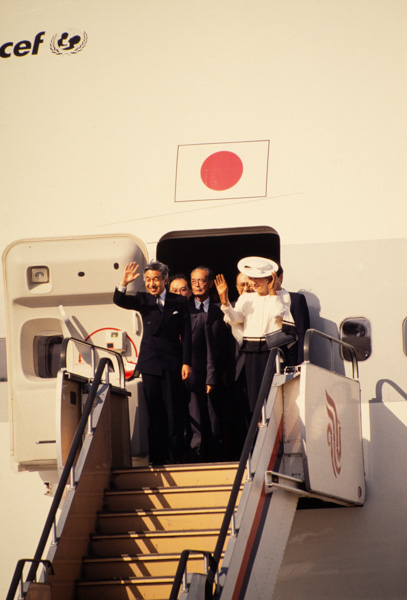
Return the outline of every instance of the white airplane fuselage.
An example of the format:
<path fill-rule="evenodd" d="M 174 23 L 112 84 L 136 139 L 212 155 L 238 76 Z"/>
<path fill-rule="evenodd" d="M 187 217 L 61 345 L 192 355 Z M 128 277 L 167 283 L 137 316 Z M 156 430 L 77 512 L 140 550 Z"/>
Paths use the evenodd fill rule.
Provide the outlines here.
<path fill-rule="evenodd" d="M 99 237 L 134 236 L 141 242 L 140 257 L 155 258 L 160 240 L 170 232 L 210 232 L 202 238 L 202 247 L 218 244 L 225 232 L 239 228 L 248 235 L 270 227 L 280 239 L 276 245 L 284 271 L 284 288 L 306 295 L 312 327 L 338 337 L 345 320 L 365 319 L 370 327 L 371 354 L 359 364 L 366 487 L 364 507 L 297 510 L 273 599 L 401 599 L 405 597 L 404 557 L 407 545 L 407 520 L 404 515 L 407 408 L 407 284 L 402 268 L 407 249 L 405 228 L 407 93 L 405 81 L 407 11 L 404 2 L 310 0 L 281 3 L 273 0 L 216 0 L 190 2 L 186 0 L 54 2 L 46 0 L 34 9 L 28 1 L 2 3 L 0 25 L 0 75 L 2 82 L 0 109 L 2 184 L 1 248 L 4 255 L 21 240 L 70 239 L 75 250 L 58 268 L 53 242 L 44 245 L 33 266 L 41 267 L 55 259 L 55 273 L 67 282 L 66 263 L 78 264 L 70 294 L 81 294 L 83 262 L 96 265 L 98 254 L 87 254 L 86 243 L 78 251 L 74 240 Z M 0 592 L 7 591 L 16 560 L 33 554 L 50 503 L 57 476 L 54 461 L 16 459 L 12 385 L 0 381 L 0 458 L 2 549 Z M 11 326 L 5 265 L 0 313 L 0 338 L 15 330 L 9 346 L 16 349 L 21 331 L 39 302 L 22 300 L 25 292 L 14 297 L 23 320 Z M 100 294 L 107 307 L 116 275 L 94 270 L 91 293 Z M 219 245 L 219 263 L 227 264 L 229 250 Z M 21 365 L 12 361 L 7 365 L 8 381 Z M 48 418 L 32 405 L 32 420 Z M 29 380 L 23 363 L 21 381 L 29 391 Z M 17 256 L 13 268 L 17 271 L 23 260 Z M 63 319 L 52 311 L 51 320 Z"/>

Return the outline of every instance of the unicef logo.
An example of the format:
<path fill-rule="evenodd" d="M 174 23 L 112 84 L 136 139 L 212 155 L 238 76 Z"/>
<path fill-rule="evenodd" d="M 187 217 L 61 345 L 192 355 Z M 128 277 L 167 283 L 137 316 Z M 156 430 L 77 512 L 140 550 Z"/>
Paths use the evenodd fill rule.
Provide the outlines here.
<path fill-rule="evenodd" d="M 62 32 L 63 33 L 58 33 L 53 36 L 50 43 L 50 48 L 53 53 L 58 55 L 71 54 L 75 54 L 83 50 L 87 43 L 88 37 L 86 31 L 82 31 L 70 29 Z"/>

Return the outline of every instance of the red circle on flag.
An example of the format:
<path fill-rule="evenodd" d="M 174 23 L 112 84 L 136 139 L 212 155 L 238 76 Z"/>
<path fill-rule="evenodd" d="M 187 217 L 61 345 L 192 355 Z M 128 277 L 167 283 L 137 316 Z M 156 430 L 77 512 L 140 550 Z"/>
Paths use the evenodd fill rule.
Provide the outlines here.
<path fill-rule="evenodd" d="M 237 184 L 243 173 L 243 164 L 240 158 L 236 154 L 229 151 L 219 151 L 209 156 L 202 165 L 201 170 L 201 178 L 204 184 L 209 188 L 213 190 L 220 191 L 228 189 Z"/>

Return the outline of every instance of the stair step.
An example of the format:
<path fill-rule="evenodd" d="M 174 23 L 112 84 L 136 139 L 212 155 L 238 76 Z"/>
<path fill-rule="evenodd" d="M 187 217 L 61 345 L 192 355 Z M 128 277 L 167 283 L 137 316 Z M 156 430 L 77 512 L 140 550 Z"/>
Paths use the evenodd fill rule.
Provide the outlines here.
<path fill-rule="evenodd" d="M 173 578 L 169 577 L 147 577 L 145 578 L 130 578 L 121 580 L 91 581 L 80 581 L 76 583 L 76 600 L 125 600 L 134 599 L 157 600 L 164 600 L 169 598 L 173 583 Z"/>
<path fill-rule="evenodd" d="M 163 509 L 137 510 L 132 512 L 112 513 L 98 513 L 98 535 L 115 534 L 135 532 L 158 531 L 187 531 L 200 528 L 211 529 L 220 529 L 223 520 L 225 508 L 215 508 L 175 509 Z"/>
<path fill-rule="evenodd" d="M 83 560 L 83 579 L 88 580 L 127 579 L 131 577 L 162 576 L 175 576 L 176 570 L 179 562 L 180 554 L 153 554 L 151 555 L 123 556 L 108 558 L 96 558 L 88 557 Z M 195 554 L 191 553 L 188 560 L 188 570 L 194 572 L 204 572 L 204 559 L 202 554 Z"/>
<path fill-rule="evenodd" d="M 108 490 L 105 494 L 105 502 L 107 511 L 130 511 L 136 509 L 147 509 L 156 508 L 160 509 L 169 508 L 177 508 L 206 506 L 211 507 L 226 506 L 229 498 L 232 487 L 231 485 L 219 485 L 215 486 L 202 486 L 196 487 L 188 486 L 156 488 L 143 488 L 139 490 Z"/>
<path fill-rule="evenodd" d="M 147 487 L 152 488 L 156 488 L 177 486 L 192 486 L 232 484 L 234 480 L 237 468 L 237 463 L 213 463 L 207 464 L 167 465 L 160 467 L 138 467 L 131 469 L 121 470 L 117 470 L 112 473 L 112 487 L 117 490 L 134 490 Z"/>
<path fill-rule="evenodd" d="M 181 552 L 186 549 L 193 549 L 188 561 L 188 572 L 205 573 L 205 562 L 202 552 L 213 552 L 216 545 L 225 510 L 237 469 L 237 463 L 167 465 L 160 467 L 137 467 L 112 472 L 112 487 L 104 493 L 104 510 L 98 514 L 97 533 L 90 536 L 90 556 L 83 559 L 81 580 L 76 582 L 76 600 L 134 600 L 138 599 L 167 600 L 171 591 Z"/>
<path fill-rule="evenodd" d="M 202 551 L 208 551 L 212 552 L 216 544 L 219 533 L 219 529 L 214 530 L 180 531 L 165 531 L 121 534 L 117 535 L 91 535 L 91 554 L 100 557 L 114 557 L 120 555 L 125 555 L 132 556 L 137 554 L 158 553 L 180 553 L 185 549 L 192 549 Z"/>

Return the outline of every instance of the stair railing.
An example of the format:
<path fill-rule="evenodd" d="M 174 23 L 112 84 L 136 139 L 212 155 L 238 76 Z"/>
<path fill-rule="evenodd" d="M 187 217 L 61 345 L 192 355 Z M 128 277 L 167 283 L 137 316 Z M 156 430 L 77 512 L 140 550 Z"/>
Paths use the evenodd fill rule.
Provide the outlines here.
<path fill-rule="evenodd" d="M 23 579 L 22 574 L 26 563 L 36 564 L 38 569 L 38 565 L 42 564 L 46 572 L 53 574 L 53 569 L 51 561 L 44 559 L 39 560 L 29 559 L 20 559 L 17 564 L 12 580 L 9 591 L 7 596 L 7 600 L 10 598 L 13 599 L 17 590 L 18 586 L 21 585 L 20 594 L 20 598 L 24 598 L 24 590 Z"/>
<path fill-rule="evenodd" d="M 334 344 L 338 345 L 341 349 L 345 349 L 349 351 L 352 359 L 352 378 L 355 379 L 355 373 L 358 380 L 359 376 L 358 362 L 355 347 L 339 339 L 333 337 L 325 333 L 315 329 L 308 329 L 305 334 L 304 339 L 304 362 L 310 362 L 310 346 L 312 337 L 315 336 L 328 340 L 330 344 L 330 371 L 335 372 L 334 366 L 335 362 L 334 357 Z"/>
<path fill-rule="evenodd" d="M 230 523 L 234 518 L 236 503 L 244 473 L 247 468 L 249 478 L 251 478 L 251 472 L 250 461 L 251 453 L 258 429 L 260 419 L 264 425 L 265 415 L 264 407 L 275 373 L 279 373 L 280 361 L 276 359 L 282 352 L 281 347 L 271 347 L 257 400 L 241 456 L 229 500 L 213 555 L 209 554 L 208 561 L 209 565 L 205 588 L 205 600 L 213 600 L 213 589 L 223 548 L 228 532 Z M 310 362 L 310 342 L 313 335 L 329 340 L 331 349 L 331 361 L 330 370 L 334 372 L 334 354 L 333 350 L 334 344 L 338 344 L 341 348 L 346 348 L 350 352 L 352 359 L 352 376 L 359 378 L 358 363 L 354 347 L 336 338 L 315 329 L 308 329 L 305 335 L 304 342 L 304 362 Z M 185 550 L 181 555 L 169 600 L 177 600 L 181 584 L 185 579 L 186 567 L 189 555 L 193 551 Z M 288 337 L 285 343 L 290 342 Z"/>
<path fill-rule="evenodd" d="M 213 597 L 213 587 L 225 541 L 228 533 L 231 520 L 234 515 L 237 499 L 240 489 L 247 464 L 258 430 L 258 423 L 261 417 L 263 405 L 267 397 L 276 369 L 276 360 L 278 352 L 278 348 L 272 348 L 270 351 L 257 400 L 242 452 L 227 506 L 213 555 L 208 554 L 208 563 L 207 578 L 205 588 L 205 600 L 211 600 Z M 176 600 L 178 596 L 183 579 L 190 550 L 185 550 L 181 555 L 180 562 L 175 577 L 169 600 Z M 248 476 L 251 477 L 250 471 Z"/>
<path fill-rule="evenodd" d="M 278 353 L 278 348 L 272 348 L 270 351 L 255 407 L 240 459 L 232 489 L 212 559 L 209 566 L 205 590 L 205 600 L 211 600 L 213 597 L 213 586 L 221 557 L 222 552 L 228 532 L 231 519 L 234 514 L 238 495 L 246 468 L 246 464 L 250 456 L 258 430 L 258 424 L 261 418 L 263 406 L 267 398 L 276 370 L 276 360 Z M 247 475 L 251 478 L 252 475 L 250 471 Z"/>
<path fill-rule="evenodd" d="M 187 591 L 187 580 L 188 576 L 187 569 L 187 564 L 190 554 L 198 555 L 202 555 L 204 558 L 204 569 L 207 574 L 209 568 L 213 565 L 213 558 L 211 552 L 207 551 L 186 549 L 186 550 L 182 551 L 175 576 L 174 583 L 175 585 L 175 581 L 179 581 L 178 590 L 177 588 L 176 594 L 177 596 L 182 583 L 182 591 Z"/>
<path fill-rule="evenodd" d="M 112 359 L 105 355 L 99 360 L 90 390 L 63 469 L 51 507 L 49 512 L 33 559 L 25 559 L 18 561 L 7 596 L 5 600 L 14 600 L 18 588 L 21 580 L 22 599 L 25 595 L 24 586 L 22 582 L 24 565 L 29 561 L 31 565 L 26 580 L 26 585 L 34 581 L 39 564 L 44 563 L 42 557 L 51 531 L 55 526 L 57 512 L 62 500 L 65 489 L 74 466 L 75 459 L 82 443 L 82 439 L 88 425 L 88 421 L 91 416 L 92 408 L 105 371 L 107 369 L 105 381 L 109 384 L 109 367 L 113 367 Z M 114 357 L 119 369 L 119 376 L 123 386 L 125 380 L 123 363 L 119 354 L 73 338 L 66 338 L 63 343 L 61 354 L 61 363 L 65 361 L 67 346 L 71 342 L 88 346 L 94 357 L 97 350 L 102 350 Z M 45 561 L 46 566 L 50 568 L 49 561 Z M 72 480 L 70 485 L 75 486 L 76 482 Z"/>

